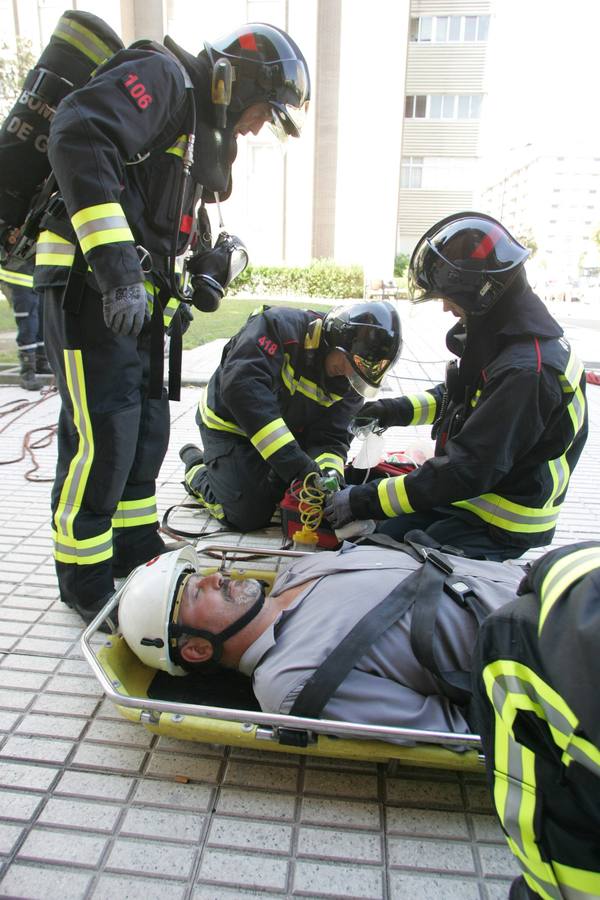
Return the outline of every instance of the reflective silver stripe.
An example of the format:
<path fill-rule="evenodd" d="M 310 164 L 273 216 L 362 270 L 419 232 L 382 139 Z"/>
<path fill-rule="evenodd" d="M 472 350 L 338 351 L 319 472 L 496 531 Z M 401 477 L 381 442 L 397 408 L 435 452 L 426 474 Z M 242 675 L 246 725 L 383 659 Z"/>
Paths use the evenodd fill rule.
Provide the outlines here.
<path fill-rule="evenodd" d="M 342 399 L 340 395 L 326 393 L 314 382 L 302 376 L 296 379 L 295 372 L 290 360 L 289 354 L 284 354 L 284 358 L 281 373 L 282 380 L 291 395 L 297 391 L 311 400 L 326 408 L 331 406 Z"/>
<path fill-rule="evenodd" d="M 257 440 L 251 439 L 255 447 L 262 456 L 267 459 L 281 447 L 274 447 L 272 446 L 282 439 L 289 439 L 284 442 L 290 442 L 290 440 L 294 440 L 293 436 L 284 423 L 263 437 Z"/>
<path fill-rule="evenodd" d="M 61 38 L 67 42 L 79 48 L 96 64 L 100 64 L 113 55 L 114 51 L 89 29 L 77 22 L 62 15 L 54 32 L 54 34 L 57 38 Z"/>
<path fill-rule="evenodd" d="M 108 216 L 90 221 L 79 226 L 76 230 L 78 239 L 81 243 L 84 238 L 91 234 L 111 229 L 128 228 L 128 223 L 126 217 L 124 216 Z"/>
<path fill-rule="evenodd" d="M 434 421 L 437 404 L 434 396 L 427 393 L 410 395 L 407 398 L 411 403 L 413 407 L 413 415 L 409 424 L 414 425 L 419 425 L 430 424 Z"/>
<path fill-rule="evenodd" d="M 64 350 L 64 355 L 67 380 L 73 408 L 73 416 L 79 435 L 77 454 L 73 460 L 61 492 L 61 496 L 55 519 L 58 530 L 63 535 L 69 534 L 70 517 L 78 506 L 78 497 L 83 491 L 83 487 L 88 475 L 94 453 L 94 442 L 92 429 L 87 410 L 87 404 L 83 368 L 79 371 L 78 360 L 81 361 L 81 351 Z M 62 495 L 66 488 L 66 496 Z"/>
<path fill-rule="evenodd" d="M 76 555 L 77 559 L 85 560 L 87 558 L 93 557 L 109 551 L 112 556 L 112 532 L 110 536 L 102 542 L 91 546 L 83 546 L 88 539 L 83 539 L 73 542 L 67 541 L 55 534 L 54 547 L 55 545 L 55 553 L 59 553 L 68 556 L 72 556 Z"/>
<path fill-rule="evenodd" d="M 247 437 L 246 432 L 234 423 L 226 420 L 222 419 L 207 406 L 207 393 L 206 388 L 201 393 L 199 404 L 200 415 L 203 422 L 206 426 L 215 430 L 219 430 Z"/>
<path fill-rule="evenodd" d="M 568 589 L 574 581 L 578 580 L 600 566 L 600 548 L 592 547 L 574 551 L 568 555 L 556 561 L 547 572 L 540 588 L 540 599 L 541 605 L 539 623 L 539 632 L 540 634 L 548 616 L 555 604 Z"/>

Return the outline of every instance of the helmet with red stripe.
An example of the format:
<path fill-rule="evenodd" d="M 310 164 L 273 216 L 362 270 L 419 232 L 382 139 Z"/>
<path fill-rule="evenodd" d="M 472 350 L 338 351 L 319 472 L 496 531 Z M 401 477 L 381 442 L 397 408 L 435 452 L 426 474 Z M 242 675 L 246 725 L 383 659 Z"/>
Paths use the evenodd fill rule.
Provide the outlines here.
<path fill-rule="evenodd" d="M 222 39 L 204 45 L 213 69 L 213 103 L 227 107 L 227 118 L 230 123 L 235 123 L 245 109 L 256 103 L 268 102 L 271 108 L 274 127 L 282 135 L 299 136 L 310 97 L 310 79 L 308 67 L 300 49 L 286 32 L 272 25 L 261 23 L 248 23 Z"/>
<path fill-rule="evenodd" d="M 529 255 L 529 251 L 514 238 L 500 222 L 485 214 L 474 212 L 461 212 L 445 218 L 430 228 L 417 243 L 409 264 L 408 281 L 410 298 L 416 302 L 431 299 L 444 299 L 454 302 L 470 315 L 484 315 L 499 300 L 518 273 Z"/>

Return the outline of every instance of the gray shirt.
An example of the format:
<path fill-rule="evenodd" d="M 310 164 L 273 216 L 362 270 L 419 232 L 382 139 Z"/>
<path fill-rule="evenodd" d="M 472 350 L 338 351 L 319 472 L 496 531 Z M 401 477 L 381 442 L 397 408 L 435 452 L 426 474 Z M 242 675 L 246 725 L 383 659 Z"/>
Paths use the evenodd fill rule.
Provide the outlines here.
<path fill-rule="evenodd" d="M 240 670 L 253 678 L 254 691 L 264 712 L 287 713 L 307 680 L 359 620 L 387 596 L 397 584 L 421 565 L 403 552 L 386 548 L 345 544 L 337 551 L 312 554 L 296 561 L 275 580 L 272 596 L 315 579 L 247 650 L 240 661 Z M 470 729 L 460 710 L 440 694 L 434 678 L 415 658 L 410 643 L 411 610 L 380 637 L 357 663 L 324 708 L 322 718 L 358 723 L 465 733 Z M 455 669 L 469 670 L 477 629 L 476 620 L 449 597 L 442 595 L 436 635 L 436 659 L 442 670 Z M 477 592 L 490 611 L 514 598 L 524 570 L 512 563 L 489 563 L 451 556 L 455 577 L 469 586 L 477 586 Z"/>

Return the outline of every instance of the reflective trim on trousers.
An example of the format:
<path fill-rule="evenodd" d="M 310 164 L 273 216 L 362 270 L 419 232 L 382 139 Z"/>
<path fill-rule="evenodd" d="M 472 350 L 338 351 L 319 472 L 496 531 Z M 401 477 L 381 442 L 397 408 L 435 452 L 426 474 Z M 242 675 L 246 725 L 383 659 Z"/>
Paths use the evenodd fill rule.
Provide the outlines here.
<path fill-rule="evenodd" d="M 115 513 L 112 519 L 112 524 L 113 528 L 123 528 L 156 523 L 158 519 L 157 513 L 156 498 L 152 497 L 147 499 L 120 501 L 118 505 Z"/>
<path fill-rule="evenodd" d="M 73 408 L 73 421 L 78 434 L 78 448 L 70 463 L 68 472 L 62 487 L 58 504 L 53 519 L 59 541 L 62 543 L 66 540 L 72 546 L 77 543 L 74 534 L 74 524 L 88 479 L 94 456 L 94 438 L 88 408 L 82 354 L 80 350 L 72 350 L 64 349 L 64 356 L 66 381 Z"/>

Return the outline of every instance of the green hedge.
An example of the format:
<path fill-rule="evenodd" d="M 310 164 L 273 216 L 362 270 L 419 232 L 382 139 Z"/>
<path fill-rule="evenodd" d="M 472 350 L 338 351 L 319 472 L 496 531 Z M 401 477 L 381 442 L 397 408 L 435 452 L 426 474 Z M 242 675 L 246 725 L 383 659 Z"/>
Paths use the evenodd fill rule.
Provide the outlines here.
<path fill-rule="evenodd" d="M 236 279 L 231 288 L 231 293 L 255 295 L 298 295 L 303 296 L 358 299 L 363 297 L 364 276 L 362 266 L 341 266 L 328 259 L 314 260 L 308 267 L 298 268 L 263 266 L 249 266 L 243 274 Z"/>

